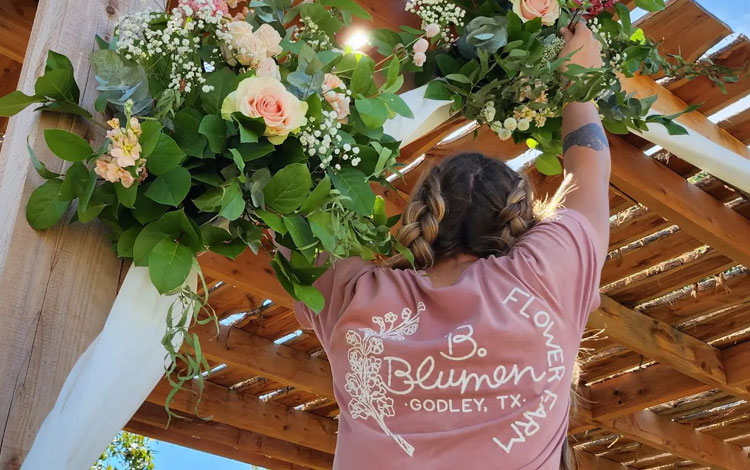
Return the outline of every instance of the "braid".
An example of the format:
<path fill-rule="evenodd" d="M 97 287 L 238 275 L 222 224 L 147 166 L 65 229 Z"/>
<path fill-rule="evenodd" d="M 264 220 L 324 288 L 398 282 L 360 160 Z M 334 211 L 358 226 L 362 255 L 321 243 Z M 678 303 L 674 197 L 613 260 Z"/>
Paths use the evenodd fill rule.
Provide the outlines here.
<path fill-rule="evenodd" d="M 531 193 L 524 178 L 519 178 L 515 188 L 508 195 L 505 206 L 499 212 L 499 222 L 502 227 L 500 234 L 500 239 L 505 247 L 505 254 L 519 240 L 521 236 L 527 232 L 535 222 Z"/>
<path fill-rule="evenodd" d="M 438 235 L 439 225 L 445 214 L 446 208 L 445 201 L 441 193 L 440 175 L 440 166 L 435 166 L 430 170 L 413 199 L 407 206 L 402 215 L 402 225 L 396 236 L 397 241 L 411 250 L 414 255 L 414 265 L 416 269 L 424 269 L 432 266 L 435 260 L 435 255 L 432 245 Z M 409 267 L 409 262 L 402 256 L 398 255 L 389 263 L 394 267 Z"/>

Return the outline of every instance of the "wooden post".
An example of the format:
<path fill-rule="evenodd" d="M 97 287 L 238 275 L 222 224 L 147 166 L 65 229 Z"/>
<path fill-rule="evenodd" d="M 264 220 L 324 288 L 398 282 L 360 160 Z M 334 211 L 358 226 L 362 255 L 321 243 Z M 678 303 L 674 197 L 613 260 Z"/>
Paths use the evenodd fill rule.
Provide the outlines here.
<path fill-rule="evenodd" d="M 72 130 L 94 140 L 99 131 L 88 135 L 85 126 L 69 116 L 34 113 L 28 110 L 11 119 L 0 156 L 0 300 L 0 437 L 0 469 L 19 469 L 41 423 L 52 406 L 67 375 L 75 361 L 101 329 L 115 296 L 122 264 L 112 253 L 101 224 L 66 224 L 44 232 L 35 232 L 25 221 L 25 206 L 31 191 L 42 182 L 31 165 L 26 148 L 27 136 L 38 157 L 53 171 L 63 170 L 63 164 L 46 149 L 42 131 L 50 127 Z M 95 83 L 88 64 L 88 55 L 94 48 L 94 34 L 109 38 L 116 19 L 124 12 L 143 8 L 139 0 L 90 0 L 84 3 L 73 0 L 42 0 L 39 4 L 19 83 L 19 89 L 32 94 L 34 81 L 43 71 L 48 48 L 67 55 L 75 67 L 77 81 L 82 91 L 82 105 L 91 109 L 95 98 Z"/>

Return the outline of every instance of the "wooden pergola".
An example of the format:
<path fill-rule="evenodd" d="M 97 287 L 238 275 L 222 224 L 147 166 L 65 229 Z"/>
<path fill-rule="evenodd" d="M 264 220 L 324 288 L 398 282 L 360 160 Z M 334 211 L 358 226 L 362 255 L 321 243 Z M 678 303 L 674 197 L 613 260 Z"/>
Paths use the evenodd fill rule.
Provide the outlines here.
<path fill-rule="evenodd" d="M 602 307 L 590 315 L 590 334 L 583 341 L 580 404 L 572 413 L 569 435 L 581 469 L 750 469 L 750 198 L 674 155 L 652 149 L 652 144 L 635 135 L 612 136 L 611 227 L 610 251 L 602 275 Z M 334 399 L 331 374 L 326 356 L 313 332 L 299 330 L 289 297 L 277 282 L 266 256 L 245 253 L 234 262 L 209 252 L 199 258 L 210 287 L 210 304 L 222 319 L 222 333 L 196 328 L 212 367 L 198 410 L 211 421 L 194 418 L 194 395 L 178 393 L 171 408 L 189 417 L 165 427 L 167 417 L 163 407 L 170 385 L 160 383 L 125 428 L 144 435 L 272 469 L 331 469 L 335 449 L 338 407 Z M 100 226 L 68 225 L 39 234 L 30 229 L 23 218 L 24 201 L 39 182 L 25 155 L 26 137 L 39 144 L 41 129 L 54 126 L 88 132 L 66 116 L 33 116 L 29 111 L 12 119 L 0 159 L 0 194 L 0 217 L 0 468 L 18 468 L 74 361 L 100 329 L 116 293 L 123 266 L 110 252 Z M 72 0 L 40 1 L 38 11 L 35 0 L 0 3 L 0 94 L 32 84 L 49 46 L 72 57 L 86 105 L 96 96 L 86 61 L 94 33 L 108 34 L 119 13 L 141 8 L 139 0 L 92 0 L 85 10 Z M 718 63 L 744 70 L 739 83 L 729 84 L 725 95 L 708 78 L 663 83 L 646 76 L 626 81 L 625 87 L 645 96 L 656 94 L 663 109 L 681 110 L 688 104 L 703 104 L 699 111 L 684 116 L 681 121 L 716 144 L 750 159 L 750 108 L 715 124 L 706 117 L 750 94 L 750 40 L 737 34 L 711 56 Z M 502 143 L 488 129 L 445 140 L 467 123 L 452 120 L 401 151 L 401 160 L 414 163 L 404 179 L 396 182 L 399 192 L 384 191 L 391 213 L 399 212 L 424 168 L 455 152 L 474 149 L 508 161 L 527 150 L 525 146 Z M 641 18 L 639 26 L 667 52 L 680 52 L 687 60 L 696 60 L 733 31 L 692 0 L 672 0 L 666 10 Z M 380 27 L 412 22 L 399 0 L 362 1 Z M 561 178 L 543 176 L 531 167 L 525 170 L 539 198 L 554 191 Z"/>

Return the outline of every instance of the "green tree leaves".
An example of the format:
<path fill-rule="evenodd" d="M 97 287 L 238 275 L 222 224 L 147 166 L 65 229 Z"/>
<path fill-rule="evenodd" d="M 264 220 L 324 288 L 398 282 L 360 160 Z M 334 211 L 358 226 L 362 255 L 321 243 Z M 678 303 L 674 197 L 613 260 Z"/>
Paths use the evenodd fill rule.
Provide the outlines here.
<path fill-rule="evenodd" d="M 33 191 L 26 206 L 26 217 L 28 222 L 34 229 L 41 230 L 49 228 L 56 224 L 63 216 L 70 202 L 61 198 L 60 193 L 63 184 L 61 180 L 57 179 L 50 179 Z"/>
<path fill-rule="evenodd" d="M 152 200 L 158 203 L 167 205 L 178 206 L 184 199 L 187 195 L 191 184 L 191 176 L 189 171 L 183 167 L 176 167 L 171 170 L 158 176 L 152 183 L 144 194 Z"/>
<path fill-rule="evenodd" d="M 347 208 L 361 215 L 368 216 L 372 214 L 375 200 L 375 196 L 367 181 L 366 175 L 355 168 L 345 167 L 336 172 L 331 172 L 329 175 L 334 186 L 345 198 L 341 203 Z"/>
<path fill-rule="evenodd" d="M 45 141 L 50 149 L 55 155 L 64 160 L 74 162 L 85 160 L 93 156 L 94 152 L 93 148 L 81 137 L 68 131 L 57 129 L 46 129 L 44 132 Z"/>
<path fill-rule="evenodd" d="M 299 163 L 294 163 L 285 167 L 272 176 L 270 180 L 264 189 L 264 194 L 265 204 L 277 211 L 284 214 L 289 213 L 299 208 L 306 198 L 312 183 L 310 174 L 306 165 Z"/>

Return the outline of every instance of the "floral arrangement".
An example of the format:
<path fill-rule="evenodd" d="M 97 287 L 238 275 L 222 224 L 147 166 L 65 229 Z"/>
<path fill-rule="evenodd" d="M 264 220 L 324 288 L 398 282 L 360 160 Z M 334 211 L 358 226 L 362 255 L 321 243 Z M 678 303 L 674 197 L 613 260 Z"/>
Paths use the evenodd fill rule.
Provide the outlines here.
<path fill-rule="evenodd" d="M 61 129 L 47 129 L 43 135 L 50 150 L 60 158 L 72 163 L 65 174 L 53 173 L 31 154 L 35 167 L 46 181 L 33 192 L 27 204 L 27 219 L 35 229 L 47 229 L 61 220 L 73 202 L 78 202 L 74 219 L 85 223 L 97 218 L 108 225 L 115 253 L 149 269 L 150 278 L 160 293 L 179 293 L 178 301 L 192 317 L 169 318 L 164 343 L 173 361 L 169 376 L 177 388 L 209 367 L 201 355 L 197 337 L 186 332 L 193 321 L 211 321 L 198 315 L 207 300 L 184 286 L 200 252 L 210 250 L 233 259 L 246 249 L 269 250 L 277 277 L 290 295 L 320 312 L 325 300 L 312 284 L 334 257 L 359 256 L 368 259 L 407 250 L 390 237 L 390 229 L 399 217 L 386 218 L 384 201 L 373 192 L 371 184 L 387 185 L 386 175 L 396 172 L 399 143 L 382 130 L 386 120 L 396 115 L 413 116 L 407 104 L 396 94 L 404 83 L 400 54 L 391 54 L 377 64 L 367 55 L 337 44 L 336 35 L 356 17 L 368 20 L 370 15 L 352 0 L 323 0 L 293 5 L 291 0 L 254 0 L 250 3 L 234 0 L 182 0 L 170 11 L 146 9 L 121 19 L 110 42 L 97 38 L 99 48 L 89 57 L 99 88 L 94 110 L 112 117 L 104 123 L 79 104 L 79 91 L 69 59 L 50 51 L 44 74 L 37 80 L 33 96 L 16 91 L 0 99 L 0 115 L 10 116 L 35 103 L 43 111 L 75 114 L 106 129 L 105 143 L 96 149 L 80 136 Z M 174 351 L 171 338 L 182 334 L 191 353 Z M 316 255 L 324 250 L 332 255 L 323 266 L 315 265 Z M 421 31 L 404 32 L 406 41 L 416 41 Z M 281 255 L 273 243 L 290 249 L 290 258 Z M 178 374 L 175 361 L 185 362 Z"/>
<path fill-rule="evenodd" d="M 649 122 L 664 124 L 671 134 L 684 134 L 686 130 L 672 120 L 679 116 L 648 115 L 655 98 L 639 99 L 622 91 L 618 77 L 661 72 L 668 77 L 693 77 L 704 74 L 717 82 L 737 80 L 734 71 L 715 65 L 687 63 L 678 56 L 661 57 L 655 42 L 646 38 L 642 30 L 633 27 L 628 8 L 617 0 L 409 0 L 405 9 L 418 15 L 427 34 L 410 51 L 412 62 L 422 67 L 421 82 L 429 82 L 425 97 L 454 101 L 453 111 L 490 127 L 502 141 L 512 138 L 542 151 L 535 164 L 541 173 L 554 174 L 563 171 L 558 156 L 562 153 L 561 132 L 563 103 L 596 100 L 605 127 L 612 133 L 624 134 L 631 130 L 644 130 Z M 591 70 L 573 64 L 563 75 L 558 68 L 569 57 L 559 57 L 565 43 L 559 30 L 576 22 L 581 17 L 586 18 L 593 33 L 602 45 L 604 68 Z M 663 0 L 636 0 L 636 6 L 653 12 L 665 8 Z M 401 47 L 393 36 L 384 51 Z"/>

